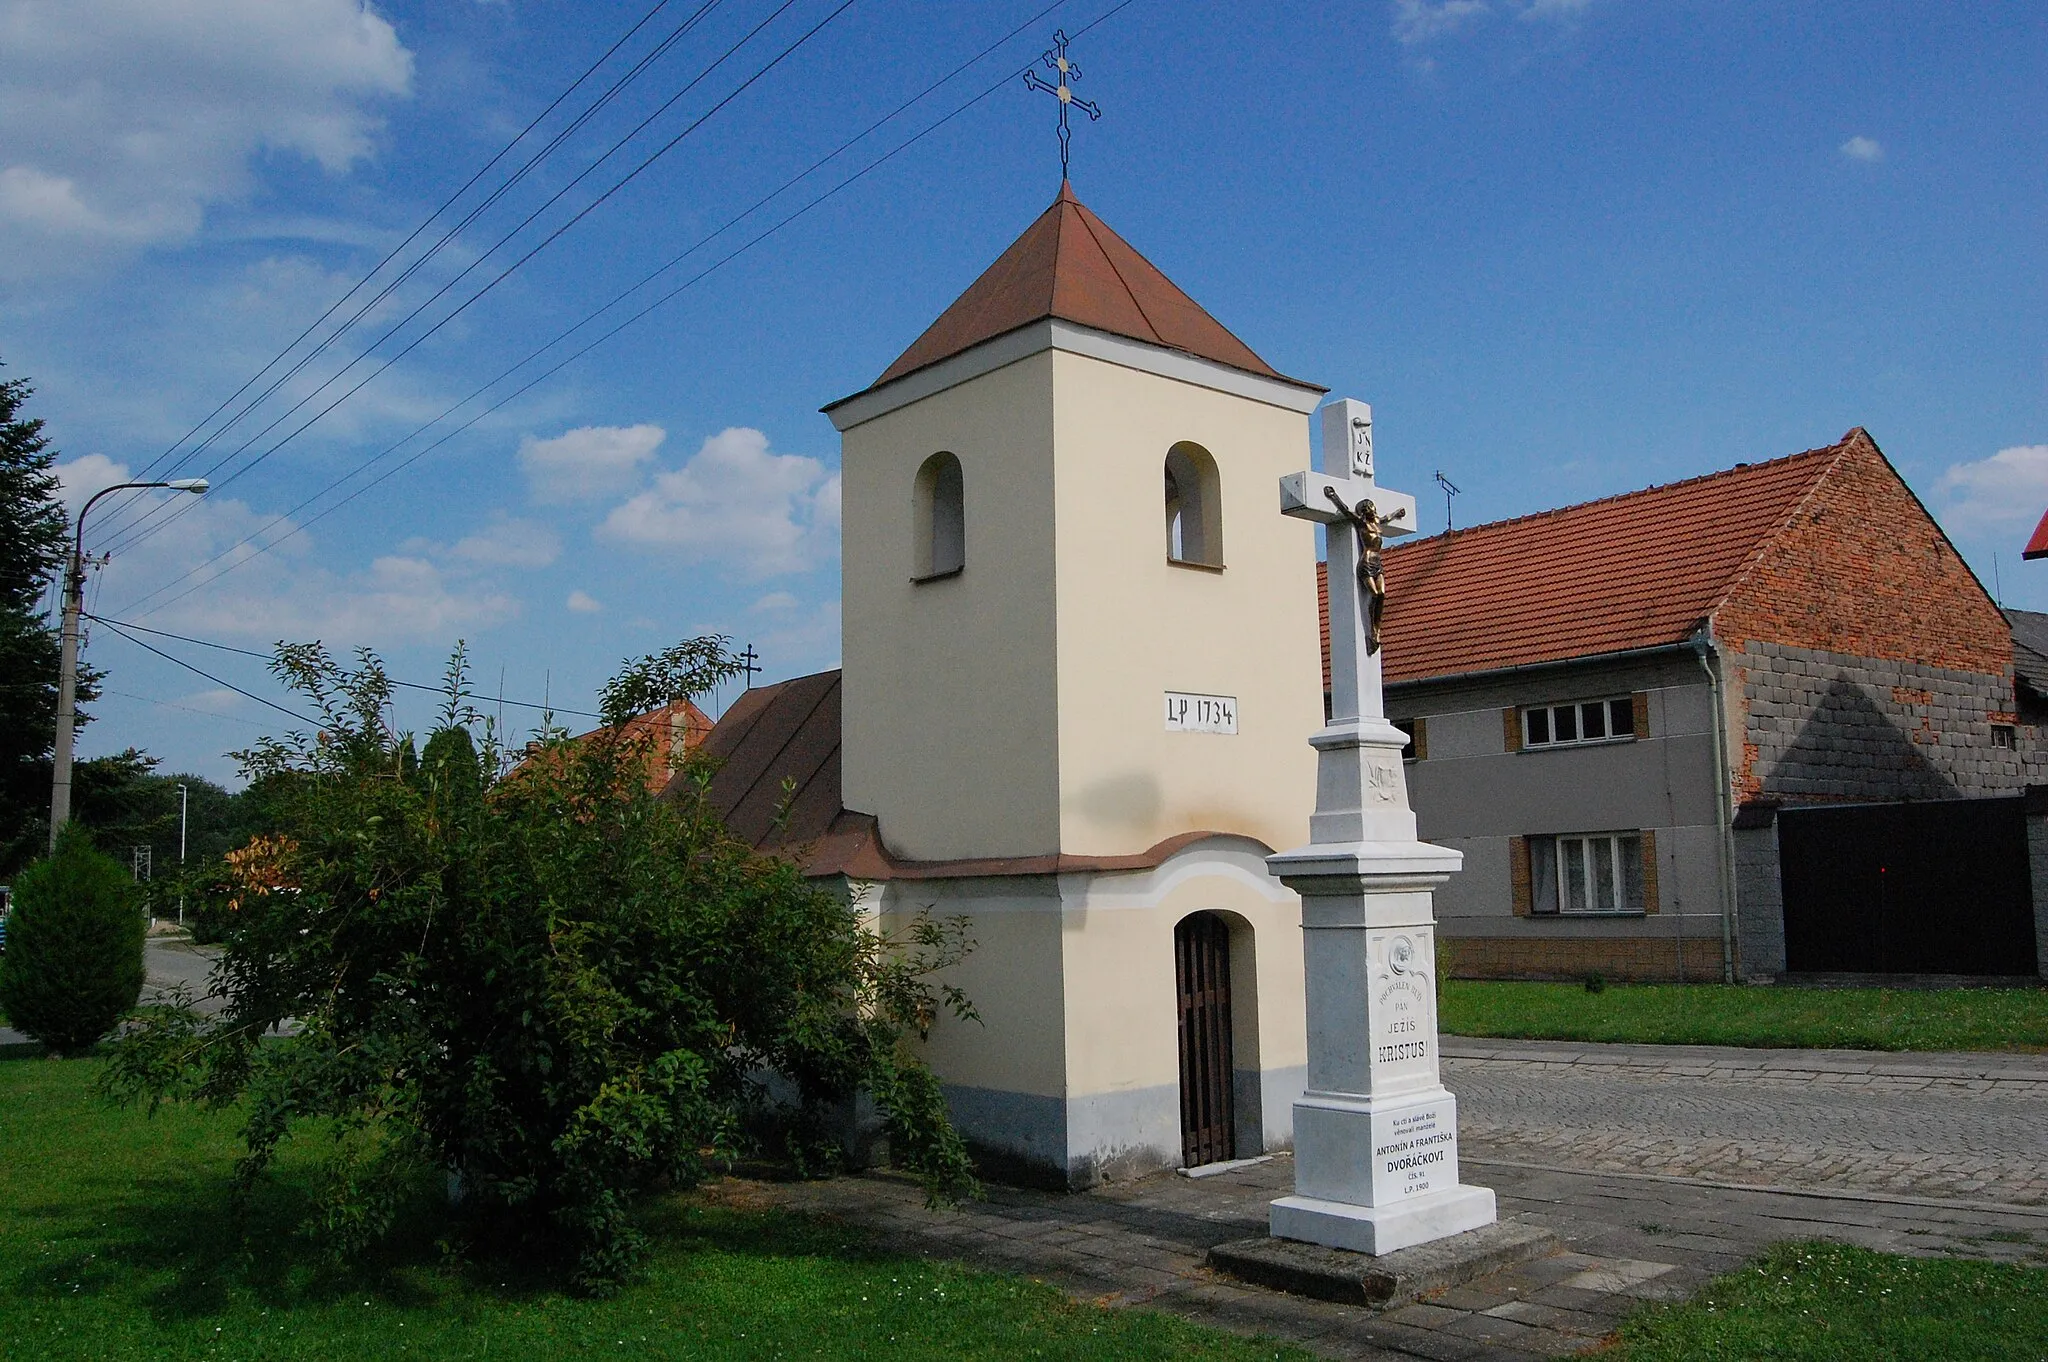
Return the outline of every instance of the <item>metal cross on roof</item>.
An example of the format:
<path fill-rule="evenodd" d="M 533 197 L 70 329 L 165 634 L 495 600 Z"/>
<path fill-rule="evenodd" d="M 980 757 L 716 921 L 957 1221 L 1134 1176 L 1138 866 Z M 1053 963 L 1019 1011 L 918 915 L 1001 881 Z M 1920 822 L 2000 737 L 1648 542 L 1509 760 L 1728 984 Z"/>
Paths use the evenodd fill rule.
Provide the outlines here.
<path fill-rule="evenodd" d="M 1067 55 L 1068 39 L 1063 29 L 1055 31 L 1053 47 L 1043 54 L 1040 62 L 1055 74 L 1056 82 L 1050 82 L 1028 67 L 1024 73 L 1024 81 L 1028 88 L 1056 95 L 1060 105 L 1058 131 L 1063 182 L 1067 177 L 1070 158 L 1070 142 L 1069 109 L 1077 108 L 1086 113 L 1092 121 L 1099 120 L 1101 113 L 1099 106 L 1074 94 L 1071 85 L 1083 75 L 1078 65 L 1070 61 Z"/>

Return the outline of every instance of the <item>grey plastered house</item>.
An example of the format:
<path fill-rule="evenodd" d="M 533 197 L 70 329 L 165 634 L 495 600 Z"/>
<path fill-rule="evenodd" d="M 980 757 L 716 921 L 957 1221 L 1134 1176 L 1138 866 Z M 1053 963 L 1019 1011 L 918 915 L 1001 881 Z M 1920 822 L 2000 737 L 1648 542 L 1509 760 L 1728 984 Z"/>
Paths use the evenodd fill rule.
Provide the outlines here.
<path fill-rule="evenodd" d="M 1403 544 L 1386 553 L 1388 713 L 1414 733 L 1408 779 L 1424 838 L 1463 850 L 1467 867 L 1438 893 L 1449 968 L 1468 977 L 1771 978 L 1795 970 L 2030 975 L 2040 968 L 2020 797 L 2039 771 L 2033 728 L 2015 696 L 2013 636 L 2005 618 L 1868 434 L 1856 428 L 1835 445 L 1660 487 Z"/>

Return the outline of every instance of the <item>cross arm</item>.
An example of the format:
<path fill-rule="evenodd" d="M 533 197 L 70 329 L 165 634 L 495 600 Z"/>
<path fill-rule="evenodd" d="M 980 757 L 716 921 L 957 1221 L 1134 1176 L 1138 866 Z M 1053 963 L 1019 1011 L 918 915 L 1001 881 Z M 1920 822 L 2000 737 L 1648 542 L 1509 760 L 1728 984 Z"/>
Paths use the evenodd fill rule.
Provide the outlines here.
<path fill-rule="evenodd" d="M 1282 514 L 1326 524 L 1342 522 L 1346 517 L 1331 502 L 1325 488 L 1334 489 L 1347 505 L 1355 505 L 1362 499 L 1370 498 L 1380 511 L 1384 523 L 1382 533 L 1388 537 L 1412 533 L 1417 527 L 1416 503 L 1413 496 L 1378 487 L 1367 479 L 1340 478 L 1306 470 L 1280 478 L 1280 501 Z"/>

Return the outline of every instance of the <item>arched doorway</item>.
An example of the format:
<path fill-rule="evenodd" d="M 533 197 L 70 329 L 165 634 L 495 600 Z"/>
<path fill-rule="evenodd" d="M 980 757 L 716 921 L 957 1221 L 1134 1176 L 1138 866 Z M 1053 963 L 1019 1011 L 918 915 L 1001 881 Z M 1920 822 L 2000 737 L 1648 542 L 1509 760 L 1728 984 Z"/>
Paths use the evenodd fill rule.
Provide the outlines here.
<path fill-rule="evenodd" d="M 1183 919 L 1175 928 L 1181 1115 L 1184 1165 L 1194 1167 L 1236 1157 L 1230 968 L 1230 931 L 1224 919 L 1216 913 L 1200 912 Z"/>

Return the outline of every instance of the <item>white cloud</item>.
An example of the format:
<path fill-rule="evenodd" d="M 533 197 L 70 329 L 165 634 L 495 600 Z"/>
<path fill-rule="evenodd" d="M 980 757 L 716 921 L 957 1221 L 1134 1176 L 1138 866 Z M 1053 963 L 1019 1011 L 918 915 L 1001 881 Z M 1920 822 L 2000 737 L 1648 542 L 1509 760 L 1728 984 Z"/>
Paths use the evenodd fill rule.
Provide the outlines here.
<path fill-rule="evenodd" d="M 520 602 L 495 581 L 482 562 L 426 545 L 377 558 L 362 570 L 338 571 L 317 564 L 312 534 L 281 538 L 290 521 L 265 530 L 272 518 L 231 497 L 181 498 L 150 536 L 115 552 L 90 595 L 112 619 L 136 619 L 137 608 L 149 611 L 138 621 L 201 637 L 256 642 L 319 639 L 337 647 L 365 643 L 382 648 L 417 640 L 441 643 L 517 616 Z M 57 464 L 64 502 L 74 508 L 95 491 L 127 479 L 131 470 L 99 453 Z M 87 549 L 121 544 L 121 499 L 109 497 L 87 527 Z M 141 495 L 155 499 L 177 494 L 152 492 Z M 260 532 L 257 545 L 240 542 Z M 166 585 L 170 591 L 145 600 Z M 277 546 L 259 553 L 265 541 Z"/>
<path fill-rule="evenodd" d="M 603 499 L 639 485 L 642 464 L 651 459 L 666 437 L 663 427 L 644 423 L 628 427 L 594 426 L 576 428 L 549 439 L 524 438 L 518 451 L 534 500 L 555 503 Z"/>
<path fill-rule="evenodd" d="M 16 277 L 89 263 L 99 253 L 189 238 L 199 229 L 208 206 L 246 197 L 252 185 L 251 163 L 261 152 L 297 153 L 336 175 L 370 155 L 381 123 L 373 104 L 409 94 L 414 60 L 389 23 L 361 0 L 0 0 L 0 124 L 9 130 L 0 150 L 0 272 Z"/>
<path fill-rule="evenodd" d="M 1550 19 L 1572 19 L 1584 14 L 1591 6 L 1592 0 L 1531 0 L 1517 16 L 1526 21 Z"/>
<path fill-rule="evenodd" d="M 1463 29 L 1491 11 L 1485 0 L 1394 0 L 1393 35 L 1398 42 L 1411 46 L 1446 36 Z"/>
<path fill-rule="evenodd" d="M 600 613 L 603 609 L 602 604 L 580 588 L 569 592 L 566 603 L 570 611 L 578 613 Z"/>
<path fill-rule="evenodd" d="M 829 599 L 776 614 L 773 627 L 751 637 L 763 661 L 775 674 L 790 675 L 839 666 L 841 654 L 841 611 L 838 599 Z"/>
<path fill-rule="evenodd" d="M 1943 503 L 1940 518 L 1951 532 L 1966 532 L 1973 529 L 2030 525 L 2039 519 L 2048 503 L 2048 444 L 2008 447 L 1985 459 L 1951 466 L 1936 485 Z"/>
<path fill-rule="evenodd" d="M 1867 163 L 1874 163 L 1882 161 L 1884 157 L 1884 150 L 1881 144 L 1874 139 L 1860 135 L 1849 138 L 1838 147 L 1841 154 L 1850 159 Z"/>
<path fill-rule="evenodd" d="M 561 539 L 552 529 L 535 521 L 500 517 L 482 530 L 458 541 L 448 551 L 452 557 L 483 566 L 539 568 L 548 566 L 558 558 L 561 550 Z"/>
<path fill-rule="evenodd" d="M 794 609 L 798 603 L 796 597 L 791 593 L 784 591 L 777 591 L 765 595 L 753 602 L 749 609 L 753 612 L 780 612 Z"/>
<path fill-rule="evenodd" d="M 218 714 L 231 714 L 239 712 L 246 703 L 244 697 L 234 691 L 223 688 L 210 688 L 179 697 L 175 703 L 188 707 Z"/>
<path fill-rule="evenodd" d="M 840 519 L 840 478 L 814 457 L 770 453 L 767 435 L 751 428 L 729 428 L 705 440 L 698 453 L 680 469 L 659 474 L 651 487 L 614 508 L 600 527 L 600 535 L 616 541 L 672 550 L 688 561 L 719 561 L 745 575 L 759 577 L 806 570 L 836 554 Z"/>

